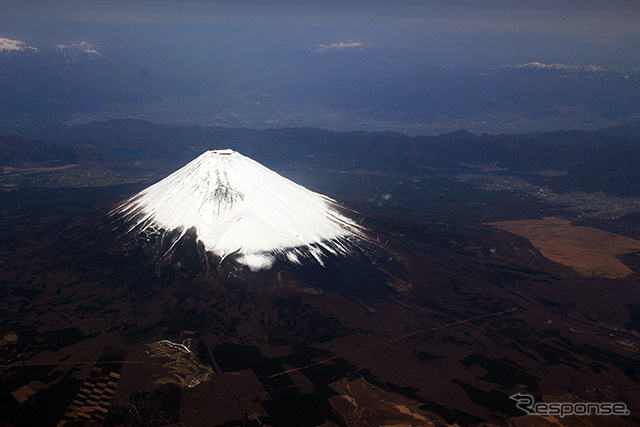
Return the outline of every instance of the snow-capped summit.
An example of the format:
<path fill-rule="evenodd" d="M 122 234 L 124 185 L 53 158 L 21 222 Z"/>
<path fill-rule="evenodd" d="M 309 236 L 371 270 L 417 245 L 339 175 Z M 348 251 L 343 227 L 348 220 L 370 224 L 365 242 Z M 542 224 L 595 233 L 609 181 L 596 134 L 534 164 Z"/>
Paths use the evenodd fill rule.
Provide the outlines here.
<path fill-rule="evenodd" d="M 97 47 L 88 43 L 83 41 L 83 42 L 66 45 L 61 44 L 55 46 L 56 51 L 62 54 L 66 58 L 66 62 L 70 63 L 81 62 L 92 62 L 106 59 L 106 57 L 99 51 Z"/>
<path fill-rule="evenodd" d="M 222 258 L 233 255 L 238 262 L 256 270 L 269 268 L 278 257 L 299 264 L 306 258 L 322 263 L 323 254 L 345 254 L 349 252 L 353 238 L 361 235 L 362 231 L 355 223 L 341 213 L 337 203 L 328 197 L 311 191 L 279 175 L 255 161 L 232 150 L 213 150 L 204 153 L 179 170 L 127 200 L 111 213 L 123 216 L 129 225 L 129 231 L 152 233 L 179 230 L 181 238 L 189 229 L 195 229 L 198 239 L 204 244 L 205 248 Z"/>
<path fill-rule="evenodd" d="M 13 40 L 5 38 L 0 38 L 0 54 L 4 55 L 13 54 L 25 54 L 29 55 L 38 53 L 38 49 L 34 47 L 30 46 L 23 42 L 18 40 Z"/>

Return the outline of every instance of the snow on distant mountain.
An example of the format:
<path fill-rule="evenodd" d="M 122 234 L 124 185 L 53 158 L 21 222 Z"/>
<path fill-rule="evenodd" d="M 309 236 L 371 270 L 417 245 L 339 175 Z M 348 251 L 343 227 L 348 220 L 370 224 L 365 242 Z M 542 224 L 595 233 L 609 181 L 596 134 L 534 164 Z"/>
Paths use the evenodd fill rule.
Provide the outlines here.
<path fill-rule="evenodd" d="M 55 46 L 56 51 L 61 54 L 66 58 L 65 62 L 71 63 L 80 62 L 93 62 L 107 59 L 98 49 L 97 47 L 88 43 L 83 41 L 83 42 L 66 45 L 61 44 Z"/>
<path fill-rule="evenodd" d="M 317 45 L 312 51 L 315 53 L 319 53 L 323 54 L 335 51 L 345 51 L 354 50 L 363 51 L 372 47 L 371 45 L 359 42 L 352 41 L 348 42 L 332 43 L 328 45 L 322 44 Z"/>
<path fill-rule="evenodd" d="M 279 258 L 295 263 L 301 263 L 306 260 L 314 260 L 323 265 L 322 257 L 327 254 L 340 255 L 349 253 L 355 238 L 362 237 L 363 229 L 341 213 L 337 203 L 328 197 L 311 191 L 279 175 L 251 159 L 231 150 L 215 150 L 205 152 L 187 165 L 126 201 L 113 211 L 111 215 L 122 215 L 129 226 L 129 232 L 152 233 L 179 231 L 182 238 L 190 229 L 195 229 L 198 239 L 204 244 L 205 248 L 224 259 L 231 256 L 254 271 L 268 268 Z"/>
<path fill-rule="evenodd" d="M 4 55 L 17 54 L 25 54 L 29 55 L 38 53 L 38 49 L 34 47 L 30 46 L 25 43 L 21 41 L 4 38 L 0 38 L 0 54 Z"/>
<path fill-rule="evenodd" d="M 543 70 L 559 71 L 572 72 L 590 72 L 594 73 L 607 71 L 605 69 L 593 65 L 579 66 L 574 66 L 557 63 L 547 64 L 542 63 L 538 62 L 530 62 L 530 63 L 510 65 L 506 66 L 507 68 L 516 69 Z"/>
<path fill-rule="evenodd" d="M 83 41 L 84 42 L 69 44 L 68 45 L 62 44 L 56 45 L 52 53 L 46 49 L 43 51 L 47 55 L 39 55 L 40 60 L 49 61 L 53 60 L 58 61 L 62 57 L 63 62 L 68 64 L 83 63 L 109 62 L 110 60 L 95 46 Z M 41 50 L 33 46 L 28 45 L 22 41 L 5 38 L 0 38 L 0 55 L 5 56 L 32 56 L 36 54 L 40 54 Z"/>

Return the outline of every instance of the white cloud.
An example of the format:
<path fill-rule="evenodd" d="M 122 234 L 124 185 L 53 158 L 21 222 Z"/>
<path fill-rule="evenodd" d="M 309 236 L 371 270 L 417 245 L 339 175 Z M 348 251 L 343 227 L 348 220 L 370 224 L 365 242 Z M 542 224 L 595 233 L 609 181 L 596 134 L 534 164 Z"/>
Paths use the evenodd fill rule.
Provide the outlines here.
<path fill-rule="evenodd" d="M 38 49 L 34 47 L 30 46 L 23 42 L 17 40 L 13 40 L 5 38 L 0 38 L 0 53 L 20 52 L 25 53 L 37 53 Z"/>
<path fill-rule="evenodd" d="M 328 45 L 323 44 L 319 44 L 313 51 L 315 53 L 322 53 L 322 54 L 334 51 L 340 51 L 357 50 L 362 51 L 373 47 L 370 45 L 359 42 L 350 41 L 348 42 L 333 43 Z"/>

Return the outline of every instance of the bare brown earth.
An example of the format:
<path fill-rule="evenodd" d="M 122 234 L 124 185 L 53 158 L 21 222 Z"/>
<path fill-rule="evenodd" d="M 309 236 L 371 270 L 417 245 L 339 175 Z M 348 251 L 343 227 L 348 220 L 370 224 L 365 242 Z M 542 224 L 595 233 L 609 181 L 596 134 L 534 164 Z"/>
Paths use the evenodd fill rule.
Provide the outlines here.
<path fill-rule="evenodd" d="M 494 222 L 487 224 L 505 231 L 527 238 L 535 248 L 539 250 L 543 256 L 555 262 L 572 268 L 585 277 L 621 278 L 635 273 L 615 257 L 640 250 L 640 242 L 629 238 L 590 227 L 578 226 L 573 226 L 570 221 L 555 217 L 550 217 L 542 219 Z"/>
<path fill-rule="evenodd" d="M 0 425 L 78 425 L 82 414 L 105 426 L 177 425 L 204 426 L 401 425 L 527 426 L 540 425 L 640 425 L 639 352 L 635 306 L 640 298 L 635 276 L 619 279 L 585 278 L 544 257 L 521 237 L 483 224 L 505 219 L 526 218 L 532 210 L 528 205 L 506 216 L 491 205 L 466 205 L 459 202 L 417 201 L 407 192 L 405 205 L 381 210 L 381 217 L 365 217 L 381 244 L 375 265 L 387 272 L 387 278 L 379 276 L 368 258 L 337 259 L 328 269 L 300 270 L 285 265 L 258 275 L 230 263 L 211 270 L 201 270 L 195 240 L 177 246 L 174 259 L 154 257 L 153 247 L 120 235 L 106 218 L 106 208 L 135 192 L 130 186 L 63 189 L 20 190 L 4 193 L 0 205 Z M 625 402 L 631 417 L 545 419 L 524 414 L 508 396 L 523 392 L 546 401 Z M 166 340 L 189 347 L 188 352 L 156 345 Z M 636 271 L 640 271 L 634 255 L 619 258 Z M 190 388 L 191 380 L 207 378 Z"/>
<path fill-rule="evenodd" d="M 330 399 L 331 405 L 342 415 L 348 426 L 378 426 L 382 425 L 391 426 L 450 426 L 442 418 L 433 413 L 420 409 L 418 403 L 409 399 L 389 393 L 369 383 L 365 380 L 360 378 L 353 381 L 343 379 L 329 386 L 339 394 Z"/>

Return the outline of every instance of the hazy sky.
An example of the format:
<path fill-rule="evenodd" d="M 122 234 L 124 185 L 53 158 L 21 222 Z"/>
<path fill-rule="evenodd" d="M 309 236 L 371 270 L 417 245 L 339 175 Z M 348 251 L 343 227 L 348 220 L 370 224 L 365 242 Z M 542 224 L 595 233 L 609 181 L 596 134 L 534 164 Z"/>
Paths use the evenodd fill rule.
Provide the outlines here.
<path fill-rule="evenodd" d="M 206 1 L 109 0 L 57 1 L 1 0 L 0 5 L 0 38 L 21 41 L 43 53 L 55 52 L 55 46 L 88 42 L 112 62 L 77 77 L 81 69 L 39 68 L 37 77 L 20 79 L 25 89 L 21 93 L 12 82 L 5 83 L 6 98 L 16 111 L 57 111 L 62 104 L 70 112 L 87 112 L 83 120 L 130 116 L 165 122 L 258 126 L 309 125 L 314 126 L 386 128 L 381 119 L 395 122 L 420 124 L 441 117 L 446 124 L 454 117 L 465 121 L 449 125 L 475 127 L 479 119 L 467 119 L 486 112 L 523 112 L 535 121 L 540 113 L 553 116 L 559 101 L 578 121 L 604 117 L 601 113 L 623 115 L 635 114 L 636 96 L 640 91 L 637 75 L 640 68 L 640 1 L 540 1 L 488 1 L 482 0 L 440 1 L 387 0 L 383 1 Z M 483 76 L 505 66 L 532 62 L 636 70 L 613 90 L 603 82 L 596 91 L 588 80 L 558 89 L 544 82 L 514 78 L 508 87 L 498 76 L 489 82 Z M 44 89 L 32 89 L 38 82 Z"/>
<path fill-rule="evenodd" d="M 0 21 L 4 37 L 19 39 L 31 43 L 77 42 L 78 37 L 107 48 L 148 48 L 150 44 L 165 46 L 169 55 L 183 49 L 182 57 L 202 54 L 202 50 L 212 46 L 241 54 L 255 50 L 272 51 L 354 42 L 386 50 L 419 55 L 430 59 L 466 63 L 478 60 L 503 61 L 524 59 L 590 63 L 605 65 L 640 66 L 640 29 L 640 1 L 412 1 L 398 0 L 376 1 L 143 1 L 4 1 L 0 3 Z"/>

